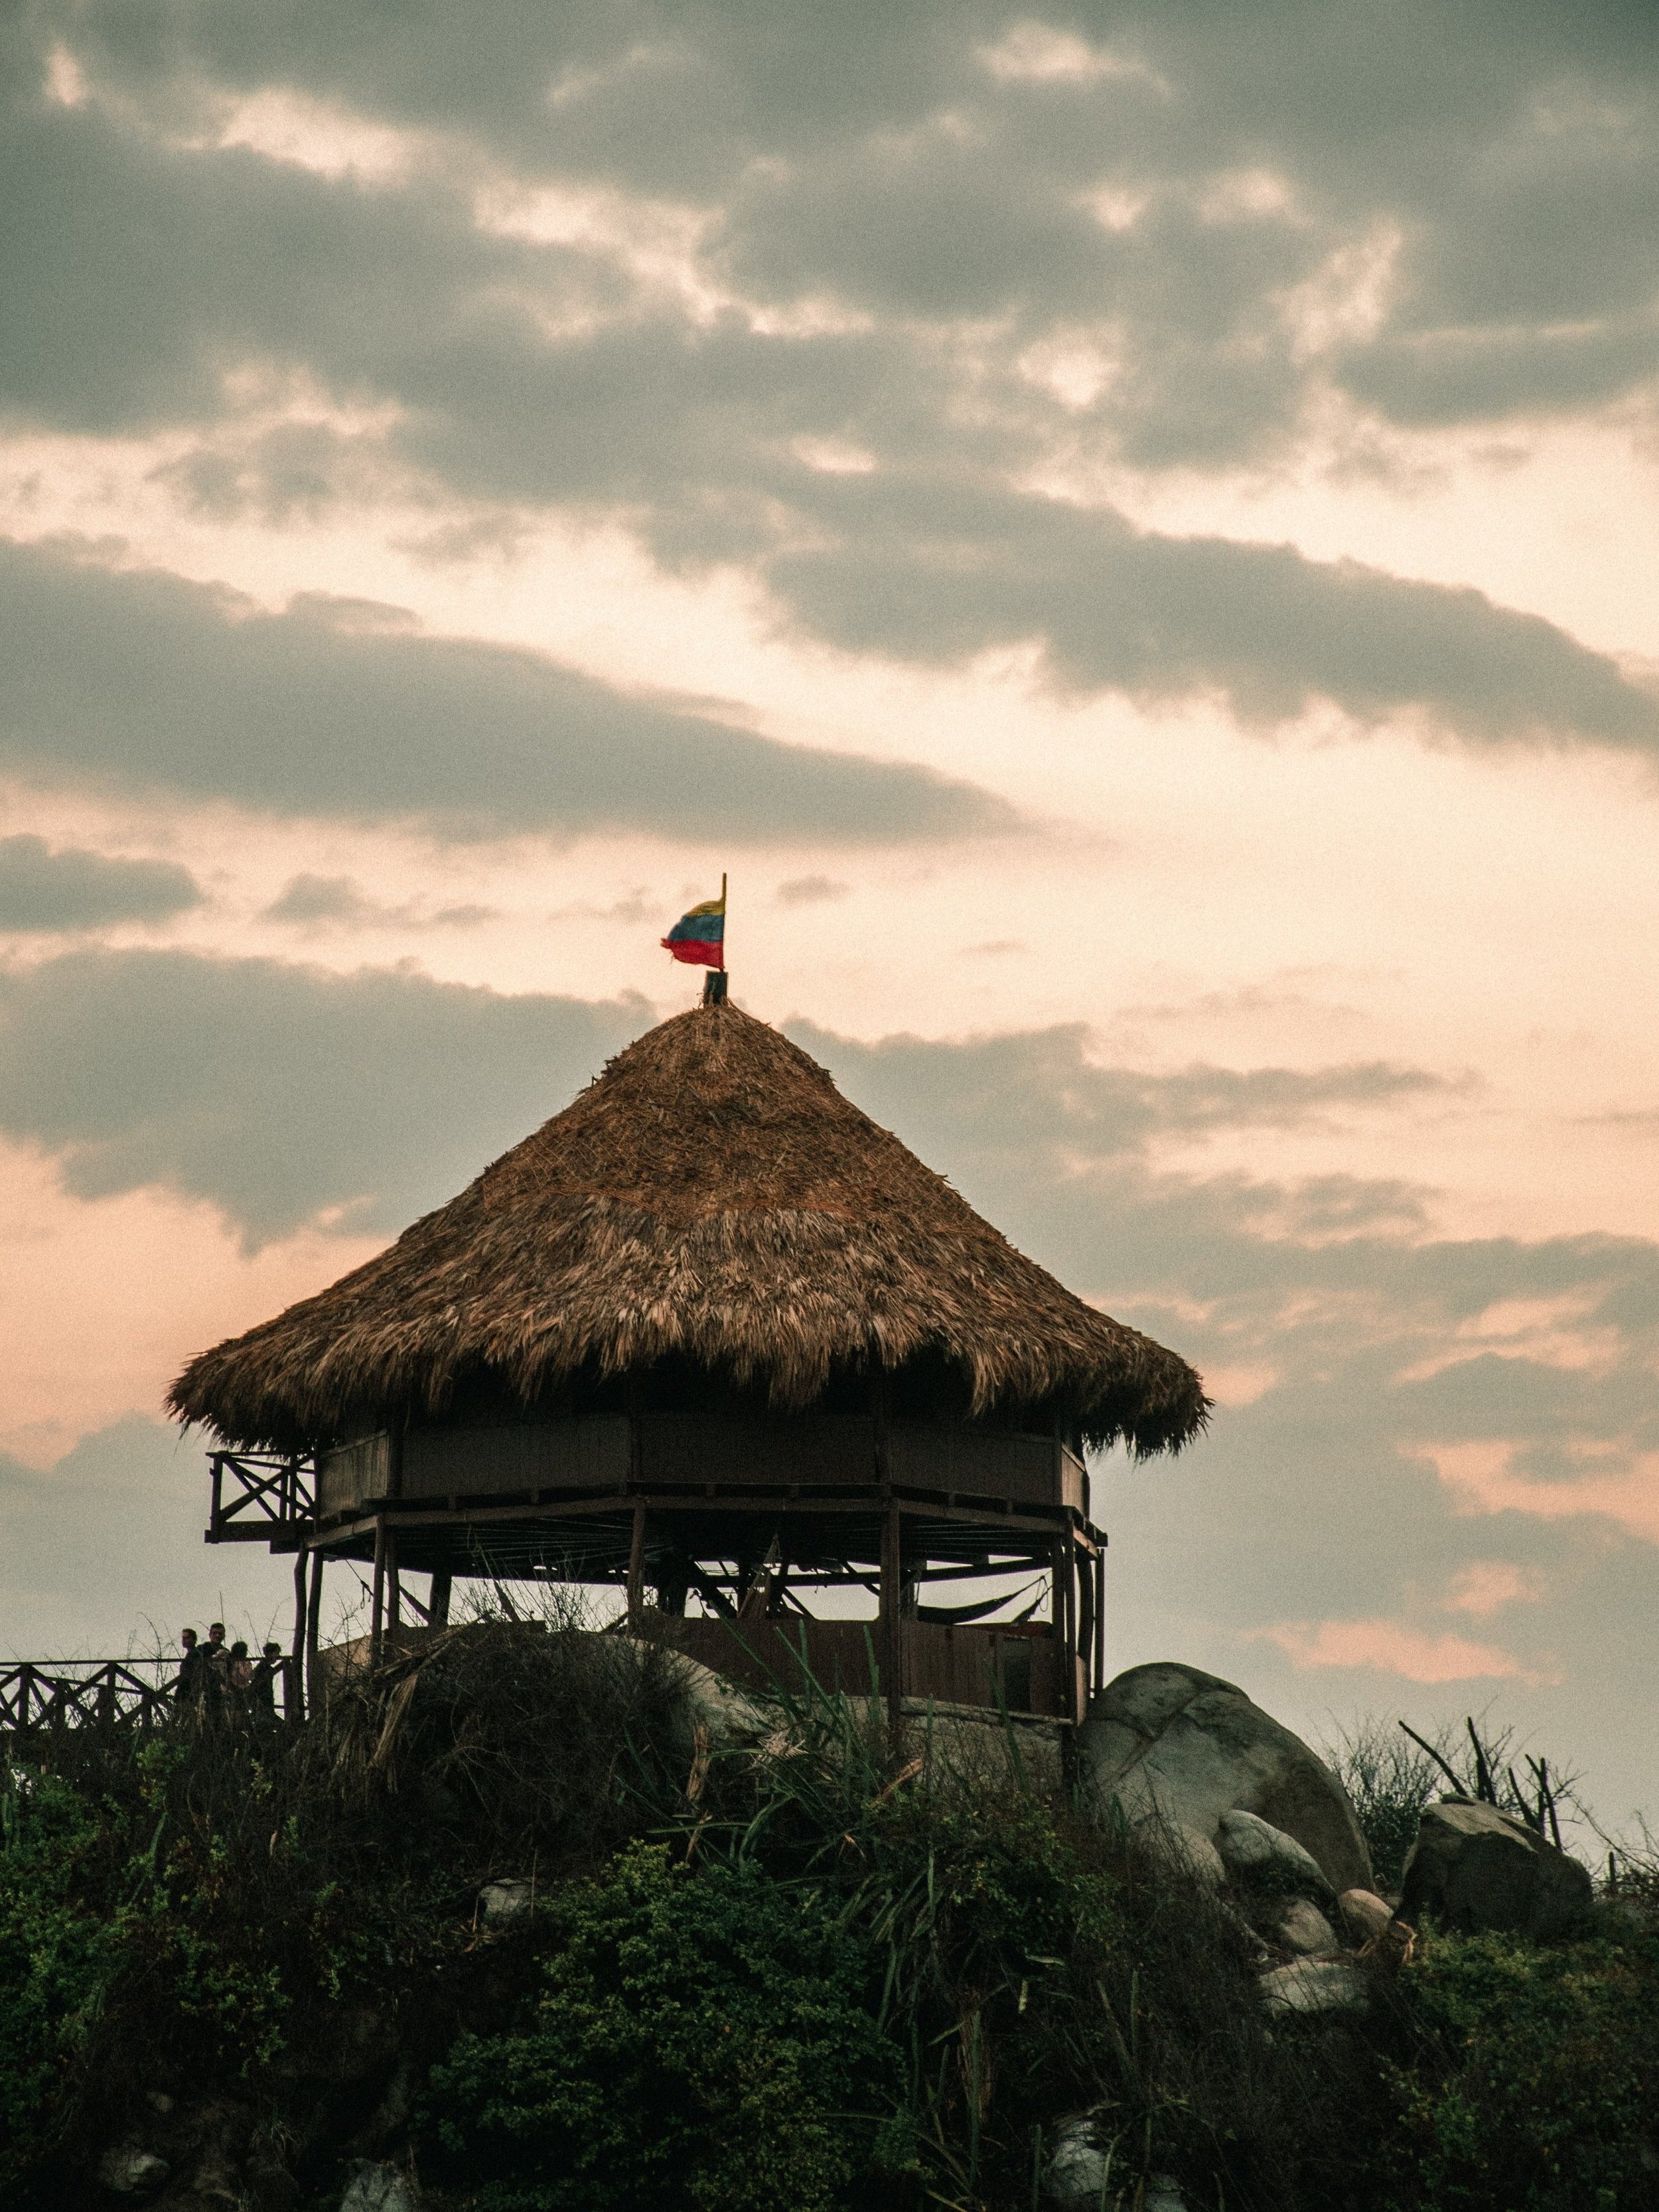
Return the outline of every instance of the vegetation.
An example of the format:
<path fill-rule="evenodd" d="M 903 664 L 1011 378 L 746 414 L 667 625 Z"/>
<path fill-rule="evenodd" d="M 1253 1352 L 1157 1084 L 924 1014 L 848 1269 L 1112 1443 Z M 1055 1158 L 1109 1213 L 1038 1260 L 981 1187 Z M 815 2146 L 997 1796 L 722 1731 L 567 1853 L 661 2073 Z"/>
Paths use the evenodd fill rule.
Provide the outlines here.
<path fill-rule="evenodd" d="M 198 1711 L 148 1741 L 78 1734 L 14 1747 L 0 1782 L 0 2201 L 20 2209 L 94 2200 L 87 2172 L 109 2145 L 152 2140 L 175 2163 L 213 2122 L 258 2205 L 335 2205 L 351 2157 L 409 2158 L 435 2205 L 465 2212 L 952 2207 L 1027 2212 L 1060 2124 L 1084 2110 L 1113 2159 L 1106 2202 L 1129 2207 L 1149 2173 L 1178 2175 L 1194 2208 L 1262 2212 L 1639 2212 L 1659 2203 L 1659 1903 L 1639 1867 L 1627 1869 L 1593 1937 L 1565 1948 L 1426 1932 L 1358 2027 L 1261 2018 L 1247 1930 L 1208 1893 L 1041 1798 L 1012 1761 L 1000 1778 L 891 1754 L 878 1724 L 828 1697 L 786 1704 L 763 1750 L 724 1753 L 684 1735 L 668 1656 L 561 1621 L 478 1624 L 337 1689 L 323 1719 L 296 1733 Z M 479 1885 L 510 1875 L 532 1883 L 533 1906 L 500 1929 L 479 1924 Z"/>

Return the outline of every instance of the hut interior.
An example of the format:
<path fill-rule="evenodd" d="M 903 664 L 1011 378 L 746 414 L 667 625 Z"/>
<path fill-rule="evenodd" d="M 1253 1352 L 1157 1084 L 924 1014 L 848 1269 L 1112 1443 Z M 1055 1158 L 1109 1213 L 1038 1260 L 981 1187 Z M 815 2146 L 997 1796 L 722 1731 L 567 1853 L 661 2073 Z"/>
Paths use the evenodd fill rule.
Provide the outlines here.
<path fill-rule="evenodd" d="M 258 1328 L 199 1355 L 173 1387 L 173 1410 L 216 1434 L 209 1541 L 260 1540 L 295 1558 L 295 1647 L 314 1689 L 324 1568 L 349 1559 L 372 1570 L 374 1642 L 444 1624 L 456 1577 L 616 1585 L 626 1626 L 662 1635 L 723 1674 L 758 1685 L 805 1666 L 827 1687 L 1075 1719 L 1104 1668 L 1103 1534 L 1091 1518 L 1085 1446 L 1120 1443 L 1139 1455 L 1181 1447 L 1206 1417 L 1199 1377 L 1176 1356 L 1079 1300 L 984 1222 L 948 1184 L 846 1100 L 805 1052 L 720 996 L 628 1047 L 568 1107 L 364 1267 Z"/>

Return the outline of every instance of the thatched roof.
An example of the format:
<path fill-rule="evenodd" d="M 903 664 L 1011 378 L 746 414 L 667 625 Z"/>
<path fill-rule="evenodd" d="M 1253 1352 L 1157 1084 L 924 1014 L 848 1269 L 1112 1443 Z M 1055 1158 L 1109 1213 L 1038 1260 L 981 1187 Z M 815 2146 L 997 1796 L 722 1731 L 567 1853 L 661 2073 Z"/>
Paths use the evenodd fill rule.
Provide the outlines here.
<path fill-rule="evenodd" d="M 271 1321 L 197 1357 L 171 1389 L 171 1410 L 238 1444 L 319 1443 L 401 1407 L 438 1411 L 460 1377 L 491 1372 L 526 1401 L 576 1373 L 621 1373 L 676 1354 L 744 1383 L 763 1383 L 781 1408 L 810 1404 L 836 1369 L 860 1363 L 892 1369 L 921 1354 L 941 1357 L 966 1374 L 976 1412 L 1010 1401 L 1065 1412 L 1095 1441 L 1124 1440 L 1139 1452 L 1180 1447 L 1202 1424 L 1206 1406 L 1197 1375 L 1176 1355 L 1083 1304 L 981 1218 L 946 1182 L 839 1094 L 825 1070 L 769 1026 L 730 1004 L 701 1006 L 660 1024 L 617 1055 L 574 1102 L 367 1264 Z"/>

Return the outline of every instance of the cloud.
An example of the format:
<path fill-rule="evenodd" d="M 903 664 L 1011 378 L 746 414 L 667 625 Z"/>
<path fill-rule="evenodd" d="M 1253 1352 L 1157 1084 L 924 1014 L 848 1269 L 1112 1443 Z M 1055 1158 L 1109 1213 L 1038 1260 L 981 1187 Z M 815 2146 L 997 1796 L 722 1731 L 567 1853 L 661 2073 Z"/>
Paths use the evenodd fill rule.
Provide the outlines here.
<path fill-rule="evenodd" d="M 473 927 L 494 918 L 495 910 L 479 904 L 459 904 L 434 908 L 419 900 L 392 905 L 372 899 L 351 878 L 302 872 L 293 877 L 276 900 L 263 910 L 263 919 L 292 924 L 310 933 L 331 928 Z"/>
<path fill-rule="evenodd" d="M 203 903 L 204 894 L 189 870 L 176 863 L 110 856 L 79 848 L 52 848 L 39 836 L 21 834 L 0 840 L 0 931 L 22 933 L 80 931 L 125 922 L 158 923 Z"/>
<path fill-rule="evenodd" d="M 512 514 L 550 508 L 623 523 L 672 569 L 738 568 L 770 592 L 780 623 L 846 650 L 952 667 L 990 649 L 1032 647 L 1048 683 L 1157 703 L 1218 697 L 1261 727 L 1328 702 L 1361 726 L 1402 717 L 1475 745 L 1546 739 L 1653 749 L 1659 706 L 1608 656 L 1480 594 L 1271 545 L 1164 534 L 1029 487 L 1086 485 L 1121 462 L 1147 471 L 1285 465 L 1334 391 L 1402 424 L 1587 409 L 1655 381 L 1659 91 L 1651 53 L 1606 24 L 1571 33 L 1474 8 L 1455 26 L 1396 0 L 1397 33 L 1287 5 L 1200 34 L 1158 10 L 1027 33 L 988 8 L 922 10 L 903 25 L 831 15 L 753 42 L 720 7 L 663 26 L 645 9 L 567 27 L 487 9 L 465 59 L 436 26 L 358 44 L 291 9 L 263 30 L 185 5 L 143 56 L 94 9 L 59 25 L 96 90 L 72 110 L 33 94 L 21 56 L 8 196 L 22 243 L 0 349 L 0 390 L 20 418 L 96 431 L 194 425 L 201 438 L 170 480 L 207 512 L 285 517 L 388 492 Z M 404 171 L 369 181 L 212 142 L 236 103 L 278 83 L 414 132 Z M 270 391 L 298 375 L 356 412 L 358 428 L 268 421 Z M 481 520 L 438 514 L 435 544 Z"/>
<path fill-rule="evenodd" d="M 271 616 L 234 592 L 155 572 L 118 574 L 63 548 L 0 544 L 0 636 L 14 641 L 0 659 L 0 755 L 18 769 L 234 802 L 274 814 L 412 822 L 449 839 L 620 829 L 752 842 L 886 842 L 906 838 L 951 838 L 1012 825 L 1012 810 L 973 787 L 915 768 L 780 744 L 707 716 L 614 690 L 526 650 L 418 635 L 398 612 L 312 597 Z"/>
<path fill-rule="evenodd" d="M 265 959 L 222 959 L 180 951 L 84 951 L 0 977 L 0 1129 L 55 1155 L 67 1189 L 86 1199 L 154 1185 L 221 1207 L 252 1247 L 318 1219 L 356 1231 L 392 1231 L 459 1190 L 487 1162 L 542 1122 L 650 1018 L 637 998 L 596 1002 L 437 982 L 410 968 L 345 974 Z"/>
<path fill-rule="evenodd" d="M 209 1618 L 222 1618 L 254 1645 L 273 1634 L 288 1643 L 292 1626 L 291 1578 L 285 1563 L 240 1545 L 204 1553 L 201 1540 L 208 1502 L 205 1469 L 200 1450 L 181 1446 L 176 1429 L 133 1415 L 83 1437 L 48 1471 L 36 1471 L 0 1453 L 0 1613 L 6 1655 L 34 1658 L 148 1656 L 162 1649 L 177 1659 L 177 1629 L 188 1621 L 204 1630 Z"/>
<path fill-rule="evenodd" d="M 1420 1448 L 1462 1511 L 1470 1515 L 1519 1515 L 1552 1522 L 1589 1517 L 1608 1520 L 1647 1542 L 1659 1546 L 1659 1449 L 1620 1449 L 1620 1439 L 1595 1437 L 1593 1431 L 1562 1470 L 1547 1473 L 1528 1468 L 1528 1443 L 1513 1434 L 1449 1443 L 1425 1443 Z"/>
<path fill-rule="evenodd" d="M 779 884 L 775 896 L 779 905 L 792 907 L 840 901 L 849 896 L 850 885 L 820 874 L 813 874 L 787 880 Z"/>
<path fill-rule="evenodd" d="M 951 1042 L 899 1035 L 869 1044 L 836 1036 L 797 1017 L 785 1024 L 790 1036 L 819 1059 L 877 1120 L 902 1129 L 923 1156 L 1000 1162 L 1002 1172 L 1028 1162 L 1039 1183 L 1051 1167 L 1093 1167 L 1140 1156 L 1154 1138 L 1197 1136 L 1222 1128 L 1302 1127 L 1347 1113 L 1389 1109 L 1449 1093 L 1455 1087 L 1431 1071 L 1379 1062 L 1347 1063 L 1308 1070 L 1268 1067 L 1241 1070 L 1199 1063 L 1171 1073 L 1152 1073 L 1100 1063 L 1090 1055 L 1090 1031 L 1079 1023 Z"/>
<path fill-rule="evenodd" d="M 1476 1559 L 1455 1575 L 1444 1601 L 1448 1609 L 1467 1613 L 1478 1619 L 1486 1619 L 1510 1604 L 1538 1601 L 1543 1594 L 1541 1577 L 1534 1571 L 1524 1570 L 1506 1560 Z"/>
<path fill-rule="evenodd" d="M 1437 1685 L 1489 1680 L 1538 1681 L 1544 1680 L 1503 1649 L 1449 1632 L 1431 1633 L 1395 1620 L 1378 1619 L 1280 1623 L 1260 1632 L 1280 1649 L 1297 1668 L 1362 1669 L 1399 1676 L 1418 1684 Z"/>

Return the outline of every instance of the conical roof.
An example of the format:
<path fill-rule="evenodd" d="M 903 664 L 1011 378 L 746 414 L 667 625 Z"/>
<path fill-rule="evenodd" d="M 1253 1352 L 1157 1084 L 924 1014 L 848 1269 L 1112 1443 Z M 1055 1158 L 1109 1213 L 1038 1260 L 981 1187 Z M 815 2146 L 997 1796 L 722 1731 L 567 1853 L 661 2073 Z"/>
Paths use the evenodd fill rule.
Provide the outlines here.
<path fill-rule="evenodd" d="M 364 1266 L 268 1322 L 198 1356 L 172 1388 L 171 1409 L 240 1446 L 316 1444 L 403 1406 L 438 1410 L 460 1376 L 491 1370 L 526 1401 L 577 1370 L 617 1374 L 675 1354 L 769 1391 L 780 1408 L 808 1405 L 845 1362 L 895 1368 L 920 1353 L 940 1355 L 966 1373 L 978 1412 L 1008 1401 L 1064 1410 L 1097 1442 L 1122 1439 L 1140 1452 L 1179 1447 L 1201 1426 L 1206 1407 L 1198 1376 L 1178 1356 L 1084 1304 L 1016 1249 L 902 1144 L 842 1097 L 824 1069 L 776 1031 L 730 1003 L 702 1006 L 663 1023 L 616 1056 L 572 1103 Z"/>

